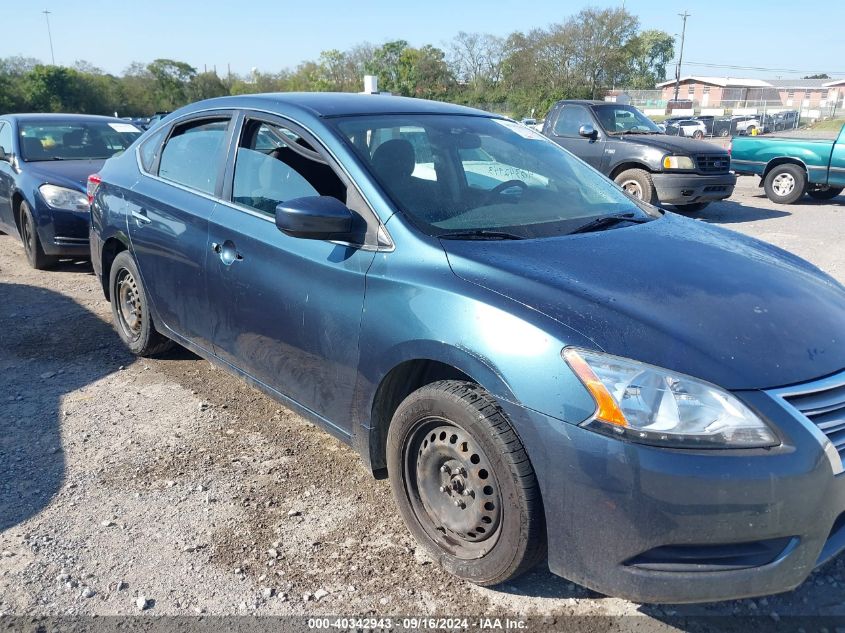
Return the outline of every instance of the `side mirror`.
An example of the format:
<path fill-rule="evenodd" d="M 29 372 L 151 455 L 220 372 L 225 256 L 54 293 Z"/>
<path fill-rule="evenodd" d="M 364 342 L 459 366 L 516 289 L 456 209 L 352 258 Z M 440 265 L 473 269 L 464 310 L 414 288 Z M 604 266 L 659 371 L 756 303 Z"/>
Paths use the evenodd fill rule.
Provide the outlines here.
<path fill-rule="evenodd" d="M 593 140 L 597 139 L 598 133 L 596 129 L 590 124 L 585 124 L 587 125 L 582 125 L 579 129 L 579 135 L 586 138 Z"/>
<path fill-rule="evenodd" d="M 305 239 L 328 240 L 348 239 L 352 233 L 354 216 L 351 210 L 335 198 L 328 196 L 312 196 L 294 199 L 280 203 L 276 206 L 275 221 L 278 228 L 287 235 Z"/>
<path fill-rule="evenodd" d="M 7 154 L 5 150 L 1 145 L 0 147 L 0 161 L 8 162 L 11 163 L 11 154 Z"/>

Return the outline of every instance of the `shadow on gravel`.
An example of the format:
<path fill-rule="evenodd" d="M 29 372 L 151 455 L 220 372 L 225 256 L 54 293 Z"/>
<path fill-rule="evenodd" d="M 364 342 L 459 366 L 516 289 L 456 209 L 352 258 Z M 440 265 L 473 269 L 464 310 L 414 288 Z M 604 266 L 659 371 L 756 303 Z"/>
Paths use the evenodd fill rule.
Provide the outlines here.
<path fill-rule="evenodd" d="M 599 599 L 604 597 L 603 595 L 581 586 L 570 582 L 551 573 L 545 563 L 512 581 L 490 588 L 490 590 L 512 595 L 554 599 L 576 598 L 581 599 Z"/>
<path fill-rule="evenodd" d="M 72 273 L 89 274 L 93 274 L 93 269 L 90 260 L 61 260 L 51 268 L 50 272 Z"/>
<path fill-rule="evenodd" d="M 40 512 L 63 485 L 65 465 L 61 437 L 62 397 L 132 362 L 134 358 L 123 347 L 118 336 L 110 326 L 73 300 L 61 294 L 42 288 L 18 284 L 0 283 L 0 531 L 10 528 Z"/>
<path fill-rule="evenodd" d="M 750 206 L 729 200 L 711 204 L 700 212 L 681 213 L 679 214 L 692 219 L 699 219 L 703 221 L 722 224 L 739 223 L 778 218 L 792 215 L 788 210 L 776 210 Z"/>

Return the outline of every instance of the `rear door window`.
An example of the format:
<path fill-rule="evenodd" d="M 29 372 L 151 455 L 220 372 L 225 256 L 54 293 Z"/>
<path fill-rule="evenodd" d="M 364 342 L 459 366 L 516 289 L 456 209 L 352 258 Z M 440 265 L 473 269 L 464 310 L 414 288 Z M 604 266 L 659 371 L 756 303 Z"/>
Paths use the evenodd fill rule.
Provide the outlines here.
<path fill-rule="evenodd" d="M 162 178 L 208 194 L 214 194 L 221 176 L 226 138 L 230 118 L 221 118 L 196 120 L 175 126 L 161 153 L 158 175 Z"/>

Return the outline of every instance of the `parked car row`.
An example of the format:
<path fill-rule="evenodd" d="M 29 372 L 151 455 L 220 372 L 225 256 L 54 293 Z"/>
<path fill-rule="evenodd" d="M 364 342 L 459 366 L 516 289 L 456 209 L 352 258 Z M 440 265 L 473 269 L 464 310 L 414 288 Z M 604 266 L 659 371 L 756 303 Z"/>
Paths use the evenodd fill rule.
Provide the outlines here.
<path fill-rule="evenodd" d="M 644 602 L 689 602 L 739 598 L 791 590 L 845 548 L 845 287 L 808 263 L 758 240 L 664 211 L 651 203 L 660 195 L 674 204 L 694 204 L 729 195 L 735 181 L 719 148 L 690 139 L 668 137 L 631 106 L 581 101 L 560 101 L 544 123 L 548 137 L 510 119 L 459 106 L 390 96 L 322 93 L 225 97 L 186 106 L 139 137 L 109 141 L 110 160 L 79 151 L 92 170 L 83 204 L 78 179 L 32 169 L 59 151 L 54 134 L 29 132 L 29 117 L 0 117 L 1 158 L 0 217 L 20 218 L 22 202 L 86 218 L 92 262 L 122 341 L 138 356 L 156 355 L 177 343 L 244 379 L 354 447 L 374 476 L 388 476 L 398 511 L 425 553 L 460 579 L 483 585 L 502 584 L 547 559 L 551 571 L 602 593 Z"/>
<path fill-rule="evenodd" d="M 799 121 L 799 113 L 795 111 L 784 111 L 773 114 L 754 114 L 717 117 L 712 115 L 701 115 L 685 117 L 669 117 L 659 124 L 666 134 L 700 138 L 707 136 L 717 136 L 724 137 L 768 133 L 796 128 Z"/>

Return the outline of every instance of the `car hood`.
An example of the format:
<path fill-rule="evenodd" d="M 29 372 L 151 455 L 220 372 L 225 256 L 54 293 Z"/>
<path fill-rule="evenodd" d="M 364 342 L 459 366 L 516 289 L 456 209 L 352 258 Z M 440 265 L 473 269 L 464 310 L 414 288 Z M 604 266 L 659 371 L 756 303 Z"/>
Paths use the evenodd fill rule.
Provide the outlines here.
<path fill-rule="evenodd" d="M 65 160 L 61 161 L 41 161 L 22 164 L 24 171 L 31 177 L 42 182 L 70 188 L 84 192 L 86 191 L 87 181 L 88 176 L 97 172 L 102 168 L 106 160 Z"/>
<path fill-rule="evenodd" d="M 725 150 L 710 143 L 686 137 L 675 136 L 663 134 L 634 134 L 615 137 L 624 142 L 629 142 L 656 148 L 664 151 L 677 152 L 681 152 L 689 154 L 728 154 Z"/>
<path fill-rule="evenodd" d="M 771 245 L 716 227 L 670 214 L 658 220 L 599 232 L 536 240 L 510 241 L 473 241 L 441 240 L 453 272 L 459 277 L 534 308 L 592 340 L 598 349 L 702 378 L 730 389 L 763 389 L 806 381 L 845 369 L 845 287 L 805 261 Z"/>

